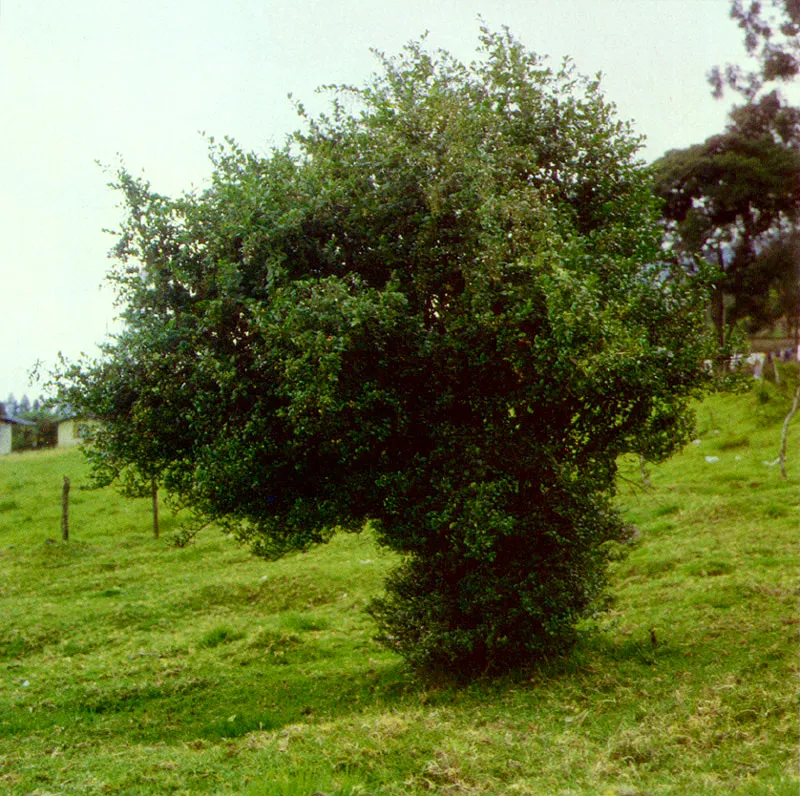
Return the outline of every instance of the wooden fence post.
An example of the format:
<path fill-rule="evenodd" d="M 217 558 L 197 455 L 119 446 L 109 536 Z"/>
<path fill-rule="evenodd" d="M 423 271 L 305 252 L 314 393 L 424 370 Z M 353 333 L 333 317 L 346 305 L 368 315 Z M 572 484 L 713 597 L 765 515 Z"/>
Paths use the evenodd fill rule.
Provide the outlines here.
<path fill-rule="evenodd" d="M 68 477 L 64 476 L 62 492 L 62 520 L 61 524 L 62 530 L 62 541 L 69 541 L 69 501 L 70 481 Z"/>
<path fill-rule="evenodd" d="M 155 540 L 159 538 L 159 527 L 158 504 L 158 488 L 155 479 L 152 479 L 151 485 L 152 489 L 152 500 L 153 522 L 153 531 Z"/>

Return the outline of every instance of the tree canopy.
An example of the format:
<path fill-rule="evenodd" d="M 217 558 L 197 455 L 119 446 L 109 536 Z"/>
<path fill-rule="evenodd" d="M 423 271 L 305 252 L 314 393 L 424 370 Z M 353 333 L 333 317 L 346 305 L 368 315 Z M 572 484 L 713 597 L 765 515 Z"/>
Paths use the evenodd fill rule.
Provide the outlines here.
<path fill-rule="evenodd" d="M 737 108 L 727 130 L 701 144 L 669 152 L 653 165 L 657 191 L 664 199 L 664 215 L 669 244 L 680 262 L 691 271 L 699 259 L 715 264 L 719 270 L 711 315 L 722 339 L 729 328 L 745 319 L 753 332 L 790 313 L 791 296 L 797 294 L 798 266 L 790 255 L 800 216 L 800 153 L 795 120 L 787 119 L 789 109 L 784 108 L 778 119 L 764 112 L 762 105 Z"/>
<path fill-rule="evenodd" d="M 60 400 L 103 421 L 89 453 L 98 477 L 157 479 L 177 500 L 223 525 L 260 554 L 273 557 L 325 541 L 338 529 L 358 531 L 370 520 L 381 543 L 402 554 L 402 562 L 370 609 L 384 642 L 417 668 L 472 673 L 515 667 L 569 646 L 576 622 L 594 607 L 605 582 L 607 543 L 624 538 L 623 523 L 612 507 L 617 457 L 630 451 L 658 461 L 683 444 L 691 427 L 690 400 L 709 383 L 701 362 L 708 354 L 701 285 L 663 262 L 657 200 L 637 152 L 640 143 L 604 97 L 597 81 L 580 76 L 568 60 L 554 69 L 509 34 L 482 31 L 478 60 L 468 65 L 413 42 L 397 57 L 379 56 L 381 69 L 364 88 L 333 87 L 330 113 L 310 119 L 286 146 L 263 156 L 212 142 L 213 178 L 205 190 L 169 199 L 123 169 L 115 180 L 128 210 L 114 252 L 117 264 L 112 274 L 127 325 L 97 360 L 65 365 L 59 374 Z"/>
<path fill-rule="evenodd" d="M 800 3 L 796 0 L 754 0 L 748 6 L 740 0 L 732 0 L 731 15 L 743 31 L 746 51 L 755 64 L 751 70 L 729 63 L 724 70 L 716 66 L 708 76 L 716 97 L 720 98 L 727 86 L 744 98 L 745 103 L 732 109 L 726 130 L 701 144 L 668 152 L 653 165 L 657 191 L 665 201 L 663 213 L 668 241 L 674 256 L 690 270 L 701 260 L 719 268 L 711 311 L 721 341 L 729 329 L 743 320 L 751 333 L 782 319 L 798 333 L 796 298 L 800 289 L 800 262 L 794 256 L 800 216 L 800 109 L 789 104 L 779 88 L 800 75 Z"/>
<path fill-rule="evenodd" d="M 708 78 L 716 97 L 720 99 L 726 86 L 742 95 L 748 102 L 752 102 L 770 86 L 791 81 L 800 73 L 800 0 L 751 0 L 749 5 L 740 0 L 732 0 L 730 15 L 737 23 L 743 32 L 746 52 L 754 61 L 754 67 L 748 70 L 737 64 L 728 64 L 723 68 L 716 66 L 710 71 Z"/>

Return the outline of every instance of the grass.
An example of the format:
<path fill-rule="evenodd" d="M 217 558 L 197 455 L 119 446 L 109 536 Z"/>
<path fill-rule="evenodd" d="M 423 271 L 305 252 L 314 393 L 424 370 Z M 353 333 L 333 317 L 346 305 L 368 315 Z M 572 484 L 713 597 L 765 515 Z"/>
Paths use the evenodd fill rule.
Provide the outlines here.
<path fill-rule="evenodd" d="M 369 533 L 337 536 L 328 546 L 274 563 L 261 562 L 211 528 L 185 548 L 169 544 L 181 521 L 163 511 L 161 540 L 151 536 L 148 502 L 77 489 L 87 478 L 80 453 L 58 451 L 8 456 L 0 460 L 0 792 L 14 794 L 197 793 L 305 796 L 313 794 L 561 794 L 565 796 L 640 796 L 662 794 L 797 794 L 800 783 L 797 775 L 798 489 L 800 467 L 795 426 L 789 449 L 789 481 L 783 481 L 774 465 L 789 387 L 766 384 L 745 395 L 713 397 L 698 408 L 696 441 L 676 458 L 650 471 L 651 489 L 644 488 L 637 462 L 622 462 L 619 505 L 641 533 L 615 562 L 608 610 L 590 622 L 574 655 L 519 677 L 458 687 L 414 681 L 394 656 L 375 645 L 364 605 L 379 589 L 393 558 L 376 548 Z M 60 494 L 63 475 L 72 479 L 71 542 L 60 542 Z"/>

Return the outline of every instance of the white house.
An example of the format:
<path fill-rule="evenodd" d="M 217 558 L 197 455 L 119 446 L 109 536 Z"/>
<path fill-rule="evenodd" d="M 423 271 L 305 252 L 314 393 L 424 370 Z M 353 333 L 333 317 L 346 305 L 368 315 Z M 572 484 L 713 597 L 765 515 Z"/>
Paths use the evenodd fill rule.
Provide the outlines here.
<path fill-rule="evenodd" d="M 11 453 L 12 447 L 12 421 L 4 416 L 0 418 L 0 455 L 5 455 Z"/>
<path fill-rule="evenodd" d="M 9 417 L 5 414 L 5 407 L 0 403 L 0 455 L 6 455 L 12 453 L 12 430 L 14 425 L 25 426 L 32 426 L 36 423 Z"/>
<path fill-rule="evenodd" d="M 86 439 L 91 428 L 95 421 L 73 417 L 59 421 L 57 429 L 57 447 L 61 448 L 66 447 L 70 447 L 79 444 Z"/>

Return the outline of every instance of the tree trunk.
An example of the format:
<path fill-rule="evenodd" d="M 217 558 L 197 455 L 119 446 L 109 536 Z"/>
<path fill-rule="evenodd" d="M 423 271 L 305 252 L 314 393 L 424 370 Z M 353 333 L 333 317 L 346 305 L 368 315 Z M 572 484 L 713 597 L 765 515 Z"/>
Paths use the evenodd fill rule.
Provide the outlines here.
<path fill-rule="evenodd" d="M 724 347 L 726 339 L 725 318 L 724 293 L 721 288 L 716 288 L 713 293 L 712 298 L 711 314 L 712 320 L 717 330 L 718 342 L 720 348 Z"/>

